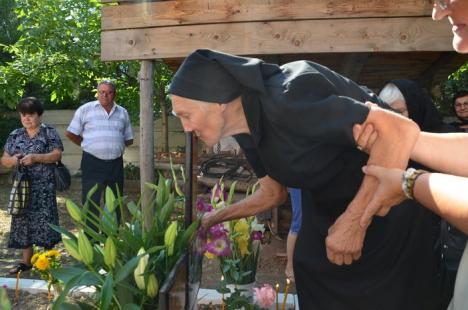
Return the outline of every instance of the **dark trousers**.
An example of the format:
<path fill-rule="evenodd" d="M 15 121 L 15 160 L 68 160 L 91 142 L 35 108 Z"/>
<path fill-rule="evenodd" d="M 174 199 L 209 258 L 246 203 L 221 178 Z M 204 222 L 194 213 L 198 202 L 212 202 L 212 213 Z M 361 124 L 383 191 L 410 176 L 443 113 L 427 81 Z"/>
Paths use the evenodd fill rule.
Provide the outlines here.
<path fill-rule="evenodd" d="M 89 198 L 95 203 L 89 203 L 89 210 L 98 216 L 99 216 L 99 212 L 95 206 L 100 206 L 101 196 L 106 187 L 110 187 L 117 198 L 118 192 L 122 197 L 123 191 L 124 178 L 123 161 L 122 156 L 113 160 L 102 160 L 84 151 L 83 154 L 81 163 L 82 179 L 82 203 L 85 204 L 87 197 L 89 191 L 97 184 L 98 186 L 97 191 Z M 120 209 L 116 208 L 117 219 L 120 221 Z"/>

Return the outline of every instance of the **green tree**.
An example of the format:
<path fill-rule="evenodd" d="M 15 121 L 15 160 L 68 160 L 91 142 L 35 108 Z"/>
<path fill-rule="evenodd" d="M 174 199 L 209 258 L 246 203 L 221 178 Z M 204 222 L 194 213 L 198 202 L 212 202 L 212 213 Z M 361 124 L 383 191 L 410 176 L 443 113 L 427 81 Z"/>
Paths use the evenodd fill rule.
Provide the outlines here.
<path fill-rule="evenodd" d="M 453 103 L 458 93 L 464 92 L 468 92 L 468 62 L 463 65 L 456 71 L 449 76 L 446 81 L 441 84 L 441 96 L 438 101 L 440 107 L 445 114 L 454 115 Z"/>
<path fill-rule="evenodd" d="M 20 34 L 19 39 L 12 43 L 3 45 L 3 51 L 13 56 L 11 60 L 0 66 L 0 101 L 13 108 L 20 97 L 27 95 L 34 95 L 42 99 L 45 103 L 52 102 L 64 107 L 75 107 L 82 103 L 93 99 L 96 82 L 104 78 L 109 78 L 116 82 L 118 90 L 117 102 L 128 109 L 133 120 L 138 120 L 138 75 L 139 65 L 137 61 L 117 62 L 101 62 L 100 57 L 100 34 L 101 16 L 99 0 L 16 0 L 16 8 L 10 5 L 10 13 L 13 9 L 19 24 L 18 30 Z M 158 77 L 155 83 L 156 89 L 160 83 L 167 84 L 169 77 Z M 169 70 L 163 68 L 155 71 L 169 75 Z M 160 112 L 159 103 L 155 101 L 155 112 Z M 158 68 L 164 65 L 157 62 Z"/>

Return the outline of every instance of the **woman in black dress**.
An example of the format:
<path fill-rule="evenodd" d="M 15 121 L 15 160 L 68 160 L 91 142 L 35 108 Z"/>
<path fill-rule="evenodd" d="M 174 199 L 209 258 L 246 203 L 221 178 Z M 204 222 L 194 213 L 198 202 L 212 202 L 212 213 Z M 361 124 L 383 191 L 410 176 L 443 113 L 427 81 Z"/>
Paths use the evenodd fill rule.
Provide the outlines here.
<path fill-rule="evenodd" d="M 379 100 L 351 81 L 316 63 L 299 61 L 280 66 L 265 63 L 258 59 L 239 57 L 208 50 L 199 50 L 189 55 L 176 74 L 170 86 L 174 113 L 181 119 L 185 131 L 194 131 L 207 145 L 214 145 L 222 136 L 247 134 L 255 148 L 266 175 L 260 181 L 260 188 L 255 194 L 236 204 L 216 211 L 203 218 L 203 225 L 208 226 L 218 222 L 251 215 L 280 204 L 286 197 L 285 186 L 302 188 L 303 212 L 303 224 L 297 241 L 294 264 L 300 307 L 304 309 L 380 310 L 409 309 L 433 309 L 438 305 L 437 286 L 430 234 L 431 218 L 428 212 L 413 202 L 404 202 L 383 218 L 374 218 L 372 223 L 361 222 L 363 211 L 375 189 L 375 180 L 363 176 L 361 167 L 367 163 L 379 162 L 388 167 L 406 167 L 409 155 L 419 131 L 414 123 L 394 113 L 364 105 L 365 101 Z M 378 126 L 379 137 L 369 156 L 357 150 L 352 134 L 353 123 L 372 122 Z"/>
<path fill-rule="evenodd" d="M 17 106 L 23 128 L 16 129 L 8 136 L 1 159 L 1 164 L 7 167 L 13 167 L 18 164 L 24 165 L 31 180 L 30 201 L 30 206 L 25 214 L 12 217 L 11 227 L 8 248 L 23 249 L 22 261 L 10 270 L 11 274 L 31 269 L 32 245 L 40 246 L 50 250 L 61 240 L 60 234 L 52 229 L 48 224 L 59 225 L 55 186 L 54 163 L 61 159 L 63 147 L 60 137 L 55 129 L 41 123 L 41 117 L 44 111 L 41 102 L 32 96 L 21 100 Z"/>

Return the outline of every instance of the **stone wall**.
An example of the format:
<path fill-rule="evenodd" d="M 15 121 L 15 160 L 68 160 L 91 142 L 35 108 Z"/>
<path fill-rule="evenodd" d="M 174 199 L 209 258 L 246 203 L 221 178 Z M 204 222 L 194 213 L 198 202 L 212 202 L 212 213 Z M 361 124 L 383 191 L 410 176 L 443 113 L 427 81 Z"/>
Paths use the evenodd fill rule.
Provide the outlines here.
<path fill-rule="evenodd" d="M 57 129 L 62 139 L 65 150 L 63 154 L 62 160 L 69 168 L 72 174 L 76 173 L 79 168 L 82 154 L 81 149 L 70 141 L 65 135 L 65 131 L 73 116 L 75 110 L 49 110 L 44 112 L 43 117 L 43 122 L 52 126 Z M 185 136 L 180 122 L 177 117 L 169 116 L 169 142 L 170 152 L 185 147 Z M 138 165 L 139 161 L 140 135 L 138 126 L 133 126 L 134 140 L 134 144 L 126 149 L 124 156 L 124 162 Z M 154 134 L 155 140 L 155 152 L 158 152 L 162 150 L 162 145 L 161 120 L 159 119 L 155 121 L 155 130 Z"/>

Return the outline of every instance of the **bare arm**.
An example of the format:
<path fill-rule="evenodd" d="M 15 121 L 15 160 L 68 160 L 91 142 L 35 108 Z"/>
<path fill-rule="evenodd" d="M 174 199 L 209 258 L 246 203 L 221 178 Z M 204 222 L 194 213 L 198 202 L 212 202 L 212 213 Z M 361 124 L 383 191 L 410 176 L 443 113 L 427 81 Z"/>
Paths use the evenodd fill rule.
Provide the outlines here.
<path fill-rule="evenodd" d="M 437 173 L 425 173 L 418 177 L 415 184 L 413 192 L 415 199 L 430 210 L 436 213 L 461 230 L 468 234 L 468 193 L 466 190 L 468 187 L 468 178 L 461 177 Z M 379 187 L 370 205 L 394 205 L 406 199 L 402 189 L 401 182 L 404 171 L 400 169 L 389 169 L 377 166 L 368 166 L 363 169 L 366 174 L 373 176 L 379 181 Z"/>
<path fill-rule="evenodd" d="M 65 135 L 75 144 L 79 146 L 81 146 L 82 138 L 81 136 L 77 135 L 74 134 L 68 131 L 66 131 Z"/>
<path fill-rule="evenodd" d="M 259 179 L 260 188 L 248 197 L 238 202 L 224 208 L 216 210 L 205 215 L 202 220 L 202 226 L 209 227 L 218 223 L 234 219 L 244 218 L 278 206 L 285 202 L 287 198 L 287 192 L 286 188 L 273 179 L 268 176 Z"/>
<path fill-rule="evenodd" d="M 5 151 L 0 159 L 0 162 L 3 166 L 7 168 L 11 168 L 15 166 L 17 164 L 18 158 L 19 155 L 10 156 L 12 155 L 10 155 L 6 152 Z"/>
<path fill-rule="evenodd" d="M 462 176 L 468 176 L 468 134 L 464 133 L 453 133 L 441 134 L 422 132 L 421 133 L 411 155 L 412 159 L 420 163 L 437 171 Z"/>

